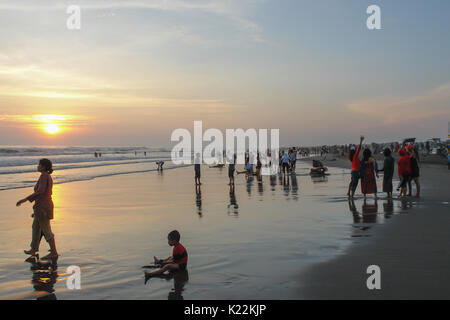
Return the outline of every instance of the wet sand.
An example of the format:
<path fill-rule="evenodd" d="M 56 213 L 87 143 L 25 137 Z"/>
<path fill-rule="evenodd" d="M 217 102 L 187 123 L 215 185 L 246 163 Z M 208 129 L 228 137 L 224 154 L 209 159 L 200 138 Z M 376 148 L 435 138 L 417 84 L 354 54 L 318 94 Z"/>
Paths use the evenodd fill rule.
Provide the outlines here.
<path fill-rule="evenodd" d="M 350 170 L 330 167 L 329 176 L 322 178 L 311 178 L 308 173 L 310 165 L 299 162 L 296 176 L 253 179 L 247 182 L 242 174 L 237 176 L 235 192 L 230 194 L 226 169 L 212 169 L 203 167 L 201 192 L 196 191 L 193 181 L 193 167 L 188 167 L 157 172 L 129 174 L 54 185 L 55 219 L 52 224 L 61 257 L 56 270 L 38 270 L 31 264 L 24 262 L 25 256 L 22 252 L 29 244 L 31 232 L 30 204 L 15 208 L 15 201 L 31 193 L 31 188 L 0 191 L 0 299 L 27 299 L 46 298 L 69 299 L 293 299 L 321 297 L 330 272 L 332 263 L 321 263 L 339 257 L 352 257 L 352 250 L 358 243 L 378 246 L 383 228 L 397 230 L 391 243 L 387 237 L 386 244 L 411 242 L 415 251 L 426 247 L 428 253 L 416 252 L 417 259 L 428 258 L 421 264 L 412 265 L 423 274 L 432 271 L 437 284 L 440 276 L 449 272 L 441 269 L 439 276 L 434 273 L 441 264 L 448 239 L 443 232 L 448 222 L 443 214 L 418 221 L 413 232 L 405 234 L 408 229 L 395 227 L 420 216 L 421 207 L 432 202 L 425 194 L 433 193 L 427 183 L 424 188 L 424 200 L 392 201 L 382 199 L 365 203 L 359 198 L 350 203 L 345 196 Z M 165 236 L 173 229 L 178 229 L 189 255 L 188 272 L 175 278 L 154 278 L 145 285 L 141 266 L 151 263 L 153 255 L 165 258 L 172 253 Z M 66 267 L 73 265 L 81 267 L 81 290 L 69 290 L 66 286 Z M 330 278 L 338 278 L 348 287 L 345 279 L 357 279 L 358 265 L 356 258 L 351 258 L 344 268 L 343 273 Z M 398 272 L 406 266 L 397 263 L 414 256 L 407 251 L 407 255 L 396 256 L 394 252 L 387 256 Z M 49 246 L 43 240 L 40 253 L 44 255 Z M 448 206 L 435 201 L 436 207 L 448 211 Z M 422 237 L 430 232 L 435 238 Z M 431 242 L 440 244 L 429 249 Z M 335 298 L 342 298 L 343 294 L 336 294 Z M 387 270 L 384 279 L 390 277 Z M 360 257 L 366 257 L 364 250 Z"/>
<path fill-rule="evenodd" d="M 347 250 L 330 261 L 309 266 L 298 275 L 299 295 L 309 299 L 450 299 L 450 234 L 448 230 L 450 223 L 450 186 L 449 182 L 450 172 L 445 165 L 421 164 L 422 198 L 408 198 L 400 202 L 405 209 L 400 215 L 394 215 L 389 223 L 376 225 L 372 230 L 372 236 L 367 238 L 355 238 L 352 244 Z M 378 265 L 381 270 L 381 290 L 368 290 L 366 283 L 369 274 L 366 273 L 368 265 Z M 325 161 L 325 165 L 349 168 L 349 160 L 339 159 L 335 161 Z"/>
<path fill-rule="evenodd" d="M 19 208 L 14 203 L 31 192 L 31 188 L 0 191 L 0 299 L 32 299 L 44 297 L 62 299 L 206 299 L 298 299 L 295 279 L 296 273 L 312 263 L 328 259 L 343 250 L 350 243 L 353 232 L 349 224 L 353 220 L 346 199 L 340 196 L 347 174 L 341 169 L 331 170 L 332 175 L 324 179 L 313 179 L 307 174 L 309 166 L 299 167 L 297 176 L 251 179 L 248 183 L 243 175 L 236 176 L 235 194 L 229 192 L 227 169 L 211 169 L 203 166 L 201 192 L 197 192 L 193 182 L 193 167 L 166 170 L 162 173 L 154 172 L 121 175 L 54 185 L 55 218 L 52 225 L 60 255 L 57 271 L 33 270 L 35 266 L 23 261 L 26 257 L 21 250 L 28 248 L 31 234 L 31 207 L 29 203 Z M 172 254 L 167 242 L 167 232 L 177 228 L 181 234 L 181 242 L 187 249 L 189 255 L 187 283 L 179 279 L 152 279 L 145 286 L 142 266 L 151 263 L 154 255 L 164 258 Z M 69 290 L 66 286 L 66 267 L 73 265 L 81 267 L 81 290 Z M 43 241 L 41 245 L 41 255 L 45 254 L 49 244 Z"/>

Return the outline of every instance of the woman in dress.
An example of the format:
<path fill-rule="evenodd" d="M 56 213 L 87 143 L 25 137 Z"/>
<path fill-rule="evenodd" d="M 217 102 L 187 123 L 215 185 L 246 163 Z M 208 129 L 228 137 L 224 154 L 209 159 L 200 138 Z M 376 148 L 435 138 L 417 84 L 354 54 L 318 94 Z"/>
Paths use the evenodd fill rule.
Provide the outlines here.
<path fill-rule="evenodd" d="M 375 172 L 376 168 L 376 164 L 375 160 L 372 156 L 370 149 L 365 149 L 363 153 L 363 157 L 361 169 L 361 190 L 365 199 L 367 194 L 374 194 L 374 198 L 377 199 L 377 192 L 376 177 L 379 174 Z"/>
<path fill-rule="evenodd" d="M 50 222 L 53 218 L 53 213 L 54 207 L 52 199 L 52 193 L 53 181 L 51 175 L 53 171 L 51 161 L 47 159 L 41 159 L 37 169 L 41 174 L 34 188 L 34 193 L 23 199 L 18 201 L 16 205 L 18 206 L 27 201 L 34 202 L 33 209 L 32 240 L 30 246 L 30 250 L 24 250 L 24 253 L 30 255 L 35 256 L 39 250 L 40 242 L 42 235 L 43 234 L 50 247 L 50 253 L 41 259 L 44 260 L 54 259 L 58 257 L 56 247 L 54 234 L 52 232 Z"/>

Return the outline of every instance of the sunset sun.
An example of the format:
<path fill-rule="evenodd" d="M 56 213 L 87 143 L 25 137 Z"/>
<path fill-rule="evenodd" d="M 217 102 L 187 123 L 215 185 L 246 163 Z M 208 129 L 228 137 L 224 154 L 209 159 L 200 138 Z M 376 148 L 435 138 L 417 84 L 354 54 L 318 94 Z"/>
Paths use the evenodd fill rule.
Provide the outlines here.
<path fill-rule="evenodd" d="M 56 124 L 45 124 L 43 128 L 46 133 L 51 134 L 57 134 L 61 130 L 59 126 Z"/>
<path fill-rule="evenodd" d="M 34 120 L 39 123 L 40 123 L 40 127 L 43 132 L 50 135 L 55 135 L 61 133 L 66 126 L 66 122 L 68 121 L 69 117 L 70 116 L 64 115 L 45 114 L 47 115 L 36 115 L 34 116 Z"/>

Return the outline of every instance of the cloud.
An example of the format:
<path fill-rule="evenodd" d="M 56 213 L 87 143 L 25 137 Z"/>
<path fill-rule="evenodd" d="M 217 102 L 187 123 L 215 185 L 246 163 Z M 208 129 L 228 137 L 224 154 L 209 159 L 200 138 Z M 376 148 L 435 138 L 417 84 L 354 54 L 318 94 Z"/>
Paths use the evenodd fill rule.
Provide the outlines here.
<path fill-rule="evenodd" d="M 412 122 L 418 122 L 423 119 L 443 117 L 450 117 L 450 83 L 445 83 L 421 95 L 417 95 L 412 97 L 394 98 L 375 98 L 354 102 L 348 105 L 347 109 L 353 113 L 364 115 L 372 119 L 376 119 L 386 125 L 394 125 L 399 123 Z"/>
<path fill-rule="evenodd" d="M 37 97 L 60 98 L 86 98 L 93 97 L 95 92 L 102 90 L 111 89 L 115 88 L 111 84 L 98 80 L 59 70 L 51 69 L 31 64 L 10 64 L 2 63 L 2 59 L 0 59 L 0 96 L 26 96 Z"/>
<path fill-rule="evenodd" d="M 244 17 L 241 4 L 246 2 L 242 0 L 227 1 L 207 0 L 150 0 L 146 1 L 92 0 L 86 1 L 78 0 L 76 5 L 80 6 L 81 10 L 99 10 L 142 9 L 179 12 L 186 11 L 200 11 L 225 17 L 241 30 L 246 32 L 254 42 L 265 42 L 262 32 L 262 27 Z M 56 10 L 64 12 L 68 6 L 74 4 L 69 2 L 65 3 L 50 1 L 42 1 L 23 0 L 19 2 L 15 1 L 3 1 L 0 5 L 0 10 L 23 11 L 30 11 L 34 12 L 43 11 L 54 11 Z"/>
<path fill-rule="evenodd" d="M 0 125 L 8 127 L 39 127 L 45 124 L 49 124 L 64 125 L 64 127 L 79 127 L 88 125 L 90 119 L 85 116 L 81 116 L 58 114 L 60 115 L 52 114 L 36 114 L 32 115 L 26 114 L 11 114 L 7 115 L 0 115 Z"/>

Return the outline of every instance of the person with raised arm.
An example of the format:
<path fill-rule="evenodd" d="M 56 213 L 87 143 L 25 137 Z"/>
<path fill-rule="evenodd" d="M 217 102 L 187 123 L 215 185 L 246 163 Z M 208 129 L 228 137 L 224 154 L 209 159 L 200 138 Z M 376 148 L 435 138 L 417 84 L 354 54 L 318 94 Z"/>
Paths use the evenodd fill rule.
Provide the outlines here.
<path fill-rule="evenodd" d="M 362 143 L 364 139 L 364 136 L 360 136 L 360 141 L 359 145 L 355 151 L 355 147 L 351 147 L 349 155 L 349 160 L 351 161 L 352 165 L 351 180 L 348 189 L 347 196 L 353 198 L 360 178 L 361 178 L 361 162 L 359 158 L 359 154 L 361 149 Z"/>

